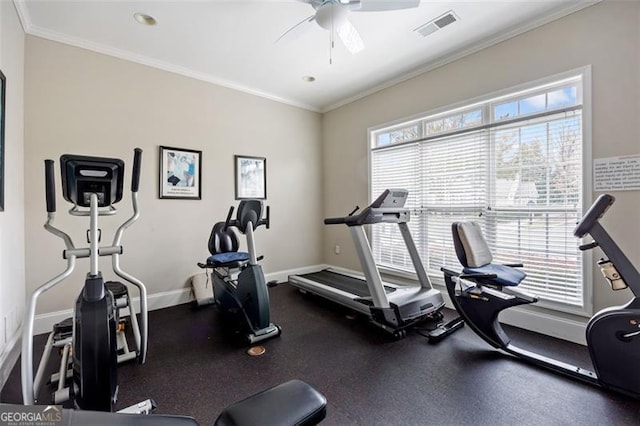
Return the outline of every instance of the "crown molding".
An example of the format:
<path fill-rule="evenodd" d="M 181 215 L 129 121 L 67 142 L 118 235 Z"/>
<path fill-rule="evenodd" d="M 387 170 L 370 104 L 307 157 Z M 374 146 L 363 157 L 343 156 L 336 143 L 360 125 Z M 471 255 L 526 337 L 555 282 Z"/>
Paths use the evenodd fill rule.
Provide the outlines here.
<path fill-rule="evenodd" d="M 604 0 L 571 1 L 551 14 L 504 31 L 497 35 L 476 43 L 463 49 L 451 52 L 412 71 L 406 73 L 329 105 L 319 107 L 284 98 L 276 95 L 207 74 L 119 49 L 91 42 L 36 26 L 32 23 L 24 0 L 13 0 L 17 12 L 25 33 L 35 36 L 144 65 L 170 72 L 274 101 L 314 112 L 325 113 L 341 107 L 421 75 L 504 41 L 601 2 Z"/>
<path fill-rule="evenodd" d="M 559 9 L 552 14 L 537 19 L 509 29 L 493 37 L 478 42 L 468 47 L 444 54 L 440 58 L 430 62 L 414 70 L 375 86 L 357 94 L 325 107 L 321 108 L 319 112 L 325 113 L 356 101 L 426 73 L 497 44 L 546 24 L 562 18 L 603 1 L 604 0 L 590 0 L 586 1 L 571 2 L 565 7 Z"/>

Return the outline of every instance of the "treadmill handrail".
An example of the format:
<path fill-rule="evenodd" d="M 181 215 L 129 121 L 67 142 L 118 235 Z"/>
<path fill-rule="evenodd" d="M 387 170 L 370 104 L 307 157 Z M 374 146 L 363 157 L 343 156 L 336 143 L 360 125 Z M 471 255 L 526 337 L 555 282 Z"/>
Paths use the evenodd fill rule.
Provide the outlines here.
<path fill-rule="evenodd" d="M 342 217 L 328 218 L 324 219 L 324 223 L 328 225 L 333 224 L 345 224 L 349 225 L 354 222 L 358 218 L 359 214 L 358 216 L 348 216 Z"/>
<path fill-rule="evenodd" d="M 374 224 L 383 222 L 398 223 L 408 222 L 410 219 L 410 209 L 404 208 L 387 208 L 389 207 L 378 208 L 366 207 L 360 214 L 351 216 L 328 218 L 324 220 L 325 225 L 338 224 L 344 224 L 350 227 L 353 226 L 360 226 L 368 224 Z"/>

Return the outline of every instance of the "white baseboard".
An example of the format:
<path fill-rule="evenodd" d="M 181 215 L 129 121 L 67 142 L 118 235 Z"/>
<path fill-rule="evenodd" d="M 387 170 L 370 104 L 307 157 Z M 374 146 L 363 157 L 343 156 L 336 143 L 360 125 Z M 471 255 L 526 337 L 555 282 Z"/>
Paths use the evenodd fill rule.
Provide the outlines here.
<path fill-rule="evenodd" d="M 513 308 L 502 312 L 498 320 L 504 323 L 535 332 L 586 346 L 586 324 L 581 322 L 565 318 L 558 317 L 551 314 L 536 312 L 522 308 Z"/>
<path fill-rule="evenodd" d="M 192 299 L 190 287 L 182 289 L 158 293 L 147 296 L 147 306 L 149 311 L 175 306 L 181 304 L 187 303 Z M 53 327 L 53 325 L 73 315 L 72 309 L 37 315 L 34 321 L 34 334 L 50 333 Z M 138 307 L 139 297 L 132 297 L 134 305 Z M 122 314 L 128 315 L 126 308 Z"/>
<path fill-rule="evenodd" d="M 185 288 L 148 295 L 147 300 L 148 310 L 151 311 L 188 303 L 193 299 L 191 288 Z M 72 316 L 72 309 L 37 315 L 34 321 L 34 335 L 51 332 L 53 325 L 63 320 Z M 284 282 L 288 281 L 289 275 L 306 273 L 323 269 L 327 266 L 325 264 L 305 267 L 273 272 L 265 274 L 266 281 L 271 281 Z M 134 306 L 138 305 L 139 297 L 133 297 Z M 122 314 L 128 315 L 127 309 Z"/>
<path fill-rule="evenodd" d="M 0 389 L 3 388 L 19 356 L 21 352 L 21 339 L 22 329 L 20 326 L 11 338 L 7 343 L 3 351 L 0 355 Z"/>

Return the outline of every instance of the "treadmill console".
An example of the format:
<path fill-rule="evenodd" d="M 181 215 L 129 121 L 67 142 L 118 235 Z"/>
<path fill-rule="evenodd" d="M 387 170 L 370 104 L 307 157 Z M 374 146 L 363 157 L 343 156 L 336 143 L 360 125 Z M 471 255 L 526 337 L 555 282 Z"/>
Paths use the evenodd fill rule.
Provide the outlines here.
<path fill-rule="evenodd" d="M 403 208 L 408 196 L 408 191 L 404 189 L 387 189 L 369 206 L 372 208 Z"/>
<path fill-rule="evenodd" d="M 324 224 L 344 224 L 348 226 L 360 226 L 368 224 L 383 223 L 404 223 L 410 221 L 410 209 L 403 208 L 408 196 L 408 191 L 403 189 L 386 189 L 376 200 L 358 214 L 353 214 L 348 216 L 336 218 L 326 218 Z"/>

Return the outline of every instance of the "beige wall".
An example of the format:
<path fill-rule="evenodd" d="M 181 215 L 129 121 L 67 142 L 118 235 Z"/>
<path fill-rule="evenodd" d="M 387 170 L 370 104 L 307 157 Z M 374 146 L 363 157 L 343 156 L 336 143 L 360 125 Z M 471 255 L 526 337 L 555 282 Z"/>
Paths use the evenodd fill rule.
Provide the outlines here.
<path fill-rule="evenodd" d="M 6 93 L 5 152 L 5 166 L 3 183 L 5 192 L 4 201 L 4 211 L 0 213 L 0 388 L 19 353 L 17 342 L 19 338 L 18 327 L 23 315 L 25 296 L 24 194 L 23 179 L 23 158 L 24 148 L 23 125 L 23 108 L 24 42 L 25 36 L 12 2 L 0 1 L 0 69 L 5 74 L 7 87 Z"/>
<path fill-rule="evenodd" d="M 43 160 L 67 153 L 113 156 L 125 159 L 129 165 L 134 146 L 145 149 L 140 194 L 141 220 L 125 234 L 122 267 L 146 282 L 151 296 L 186 288 L 188 276 L 198 271 L 194 264 L 206 256 L 206 243 L 212 223 L 223 219 L 233 200 L 233 154 L 267 156 L 269 203 L 272 207 L 272 228 L 257 233 L 258 250 L 266 255 L 264 267 L 267 274 L 325 262 L 355 269 L 359 267 L 347 229 L 322 226 L 322 217 L 340 215 L 368 201 L 367 128 L 585 65 L 593 65 L 593 158 L 640 153 L 640 3 L 609 0 L 322 115 L 196 80 L 35 37 L 27 36 L 25 62 L 24 146 L 22 140 L 22 98 L 20 90 L 10 95 L 7 155 L 14 160 L 7 164 L 7 206 L 14 206 L 0 215 L 1 310 L 23 309 L 23 282 L 28 293 L 64 268 L 61 241 L 42 229 L 46 216 L 44 208 Z M 203 150 L 203 199 L 199 201 L 160 200 L 157 196 L 159 144 Z M 638 191 L 616 192 L 617 202 L 607 225 L 634 263 L 640 264 L 640 229 L 636 222 L 640 196 Z M 0 66 L 16 85 L 22 84 L 24 37 L 11 3 L 0 2 L 2 47 Z M 47 313 L 69 309 L 83 281 L 87 261 L 80 261 L 77 274 L 43 299 L 37 313 Z M 78 245 L 83 245 L 86 220 L 69 216 L 58 186 L 58 226 L 69 231 Z M 101 227 L 108 242 L 114 229 L 130 212 L 130 197 L 126 195 L 117 218 L 102 218 Z M 623 301 L 628 293 L 613 294 L 603 285 L 595 287 L 595 308 Z M 101 269 L 111 278 L 109 262 L 101 262 Z M 339 256 L 332 251 L 337 243 L 343 248 Z"/>
<path fill-rule="evenodd" d="M 344 215 L 355 205 L 366 206 L 368 198 L 367 128 L 452 104 L 565 71 L 592 64 L 592 83 L 593 113 L 592 130 L 593 158 L 640 154 L 640 2 L 626 1 L 607 1 L 548 24 L 325 114 L 323 118 L 324 198 L 324 216 Z M 637 222 L 640 206 L 640 191 L 613 192 L 618 201 L 607 217 L 606 226 L 633 262 L 640 266 L 640 227 Z M 359 270 L 358 261 L 346 227 L 325 227 L 323 252 L 326 263 Z M 595 270 L 594 307 L 599 308 L 628 300 L 628 291 L 612 293 Z M 334 244 L 342 245 L 341 255 L 334 254 Z"/>
<path fill-rule="evenodd" d="M 321 263 L 321 118 L 319 114 L 141 65 L 28 35 L 26 44 L 25 167 L 26 212 L 27 292 L 64 269 L 66 263 L 61 259 L 62 241 L 42 229 L 45 218 L 43 160 L 49 158 L 56 160 L 56 179 L 59 179 L 59 155 L 66 153 L 124 158 L 130 168 L 134 146 L 144 149 L 140 191 L 141 219 L 125 233 L 121 267 L 146 283 L 150 296 L 185 288 L 189 277 L 199 271 L 195 263 L 206 259 L 208 238 L 213 223 L 224 219 L 230 205 L 235 205 L 233 154 L 267 157 L 267 202 L 271 207 L 272 229 L 260 228 L 255 235 L 258 251 L 265 256 L 263 267 L 266 274 Z M 160 145 L 203 150 L 202 201 L 158 199 L 158 149 Z M 81 260 L 73 277 L 42 299 L 38 314 L 70 309 L 88 270 L 87 260 Z M 58 210 L 56 222 L 61 229 L 68 230 L 77 246 L 86 246 L 84 235 L 89 221 L 66 214 L 70 205 L 63 200 L 58 180 Z M 100 218 L 105 242 L 110 243 L 116 226 L 131 214 L 130 194 L 126 194 L 115 218 Z M 114 278 L 108 257 L 100 263 L 106 278 Z M 131 181 L 127 172 L 125 183 Z"/>

